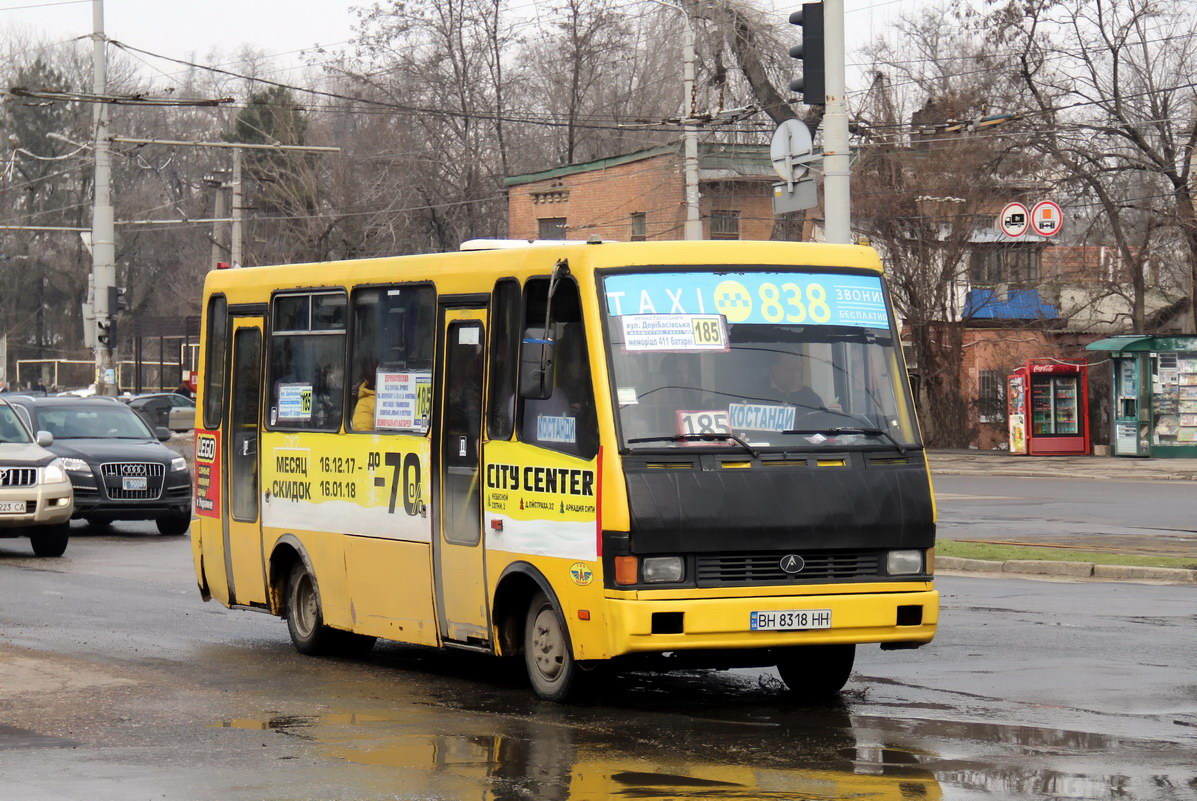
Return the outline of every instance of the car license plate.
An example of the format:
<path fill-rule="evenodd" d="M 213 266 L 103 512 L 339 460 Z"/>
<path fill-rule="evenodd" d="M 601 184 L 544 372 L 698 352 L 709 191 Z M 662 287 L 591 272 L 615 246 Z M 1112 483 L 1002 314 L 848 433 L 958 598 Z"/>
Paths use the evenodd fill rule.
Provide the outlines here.
<path fill-rule="evenodd" d="M 21 514 L 25 513 L 27 508 L 25 501 L 10 501 L 8 502 L 0 502 L 0 514 L 6 513 L 13 514 Z"/>
<path fill-rule="evenodd" d="M 148 487 L 148 479 L 145 477 L 122 477 L 122 490 L 129 491 L 145 491 Z"/>
<path fill-rule="evenodd" d="M 750 630 L 756 631 L 767 630 L 795 630 L 826 629 L 831 628 L 831 609 L 814 609 L 812 610 L 793 610 L 751 611 L 750 616 Z"/>

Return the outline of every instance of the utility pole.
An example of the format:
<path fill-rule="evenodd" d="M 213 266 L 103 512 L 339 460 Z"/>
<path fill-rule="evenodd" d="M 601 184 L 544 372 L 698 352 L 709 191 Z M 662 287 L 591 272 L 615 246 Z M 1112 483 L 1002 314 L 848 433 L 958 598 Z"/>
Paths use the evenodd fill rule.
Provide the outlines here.
<path fill-rule="evenodd" d="M 115 230 L 111 194 L 111 173 L 108 130 L 108 105 L 98 100 L 94 106 L 93 118 L 95 130 L 94 153 L 94 191 L 91 246 L 93 264 L 90 291 L 97 332 L 94 350 L 96 373 L 96 394 L 103 395 L 116 395 L 114 353 L 116 345 L 113 321 L 115 310 L 109 307 L 110 287 L 116 286 L 115 263 Z M 92 0 L 93 14 L 93 94 L 100 98 L 106 94 L 106 43 L 103 0 Z"/>
<path fill-rule="evenodd" d="M 851 244 L 850 169 L 849 132 L 846 98 L 844 15 L 844 0 L 823 0 L 824 13 L 826 110 L 823 120 L 825 241 L 829 243 Z"/>
<path fill-rule="evenodd" d="M 223 261 L 223 219 L 225 215 L 224 205 L 225 201 L 223 187 L 217 177 L 211 183 L 214 193 L 214 215 L 210 264 L 209 269 L 215 269 L 217 263 Z"/>
<path fill-rule="evenodd" d="M 683 133 L 683 151 L 686 217 L 683 229 L 683 239 L 688 240 L 703 240 L 700 206 L 698 142 L 698 128 L 693 122 L 696 114 L 695 75 L 695 34 L 692 18 L 683 4 L 688 0 L 679 0 L 675 3 L 664 0 L 650 0 L 657 4 L 680 12 L 683 16 L 683 100 L 682 109 Z"/>
<path fill-rule="evenodd" d="M 684 118 L 684 158 L 686 205 L 687 213 L 684 228 L 684 240 L 702 240 L 703 236 L 700 208 L 699 179 L 698 134 L 697 126 L 693 123 L 695 116 L 695 33 L 692 19 L 685 9 L 680 8 L 684 17 L 683 68 L 684 100 L 683 108 Z"/>
<path fill-rule="evenodd" d="M 233 268 L 239 268 L 243 266 L 242 261 L 242 150 L 234 147 L 233 154 L 231 218 L 231 241 L 230 246 L 231 254 L 230 263 Z"/>

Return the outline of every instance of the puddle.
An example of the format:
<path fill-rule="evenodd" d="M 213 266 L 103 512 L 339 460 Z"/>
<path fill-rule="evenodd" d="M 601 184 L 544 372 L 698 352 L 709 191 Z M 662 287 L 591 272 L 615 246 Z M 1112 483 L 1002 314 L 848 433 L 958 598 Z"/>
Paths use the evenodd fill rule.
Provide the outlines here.
<path fill-rule="evenodd" d="M 690 705 L 685 714 L 660 708 L 567 707 L 506 704 L 495 698 L 459 706 L 410 704 L 380 711 L 232 718 L 212 725 L 220 728 L 275 732 L 321 757 L 373 769 L 420 797 L 474 797 L 495 801 L 605 801 L 686 799 L 906 801 L 984 796 L 1050 799 L 1197 799 L 1197 778 L 1172 744 L 1078 731 L 996 723 L 939 720 L 852 714 L 852 703 L 819 707 L 769 707 L 747 702 L 736 712 L 731 704 Z M 479 712 L 476 706 L 513 707 L 505 712 Z"/>
<path fill-rule="evenodd" d="M 29 730 L 0 724 L 0 750 L 7 750 L 41 748 L 54 748 L 77 747 L 80 743 L 64 738 L 42 734 Z"/>

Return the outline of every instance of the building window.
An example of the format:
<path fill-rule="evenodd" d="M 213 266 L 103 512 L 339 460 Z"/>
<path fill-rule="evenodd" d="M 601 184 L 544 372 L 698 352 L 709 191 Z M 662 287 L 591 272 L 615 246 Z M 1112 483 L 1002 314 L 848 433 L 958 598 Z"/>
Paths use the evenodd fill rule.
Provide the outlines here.
<path fill-rule="evenodd" d="M 538 238 L 542 240 L 560 240 L 566 238 L 566 231 L 567 223 L 566 218 L 556 217 L 552 218 L 538 218 Z"/>
<path fill-rule="evenodd" d="M 739 224 L 740 216 L 739 210 L 716 210 L 711 213 L 710 222 L 710 238 L 716 240 L 738 240 L 740 236 Z"/>
<path fill-rule="evenodd" d="M 1015 246 L 984 246 L 975 248 L 971 254 L 970 273 L 970 281 L 975 286 L 992 286 L 998 284 L 1005 284 L 1015 286 L 1026 286 L 1038 284 L 1040 277 L 1041 250 L 1037 247 Z"/>
<path fill-rule="evenodd" d="M 979 372 L 978 398 L 977 403 L 979 421 L 983 423 L 1003 423 L 1006 413 L 1005 382 L 1001 373 L 994 370 L 983 370 Z"/>
<path fill-rule="evenodd" d="M 630 241 L 645 241 L 647 237 L 647 221 L 645 212 L 635 212 L 630 215 L 631 232 L 630 237 Z"/>

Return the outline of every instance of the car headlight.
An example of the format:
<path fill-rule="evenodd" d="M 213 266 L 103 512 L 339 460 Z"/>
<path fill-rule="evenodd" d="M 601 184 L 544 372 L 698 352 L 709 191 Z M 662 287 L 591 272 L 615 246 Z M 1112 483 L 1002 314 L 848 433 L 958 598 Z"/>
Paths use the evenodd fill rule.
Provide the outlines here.
<path fill-rule="evenodd" d="M 888 552 L 887 561 L 887 574 L 892 575 L 912 575 L 922 573 L 923 563 L 923 552 L 919 550 L 896 550 Z"/>
<path fill-rule="evenodd" d="M 175 457 L 171 463 L 171 472 L 185 471 L 187 468 L 187 463 L 185 457 Z"/>
<path fill-rule="evenodd" d="M 84 460 L 75 458 L 63 457 L 58 460 L 67 471 L 85 473 L 91 473 L 91 468 Z"/>
<path fill-rule="evenodd" d="M 674 583 L 682 581 L 684 574 L 683 562 L 681 557 L 675 556 L 653 557 L 645 558 L 642 562 L 642 579 L 644 583 Z"/>
<path fill-rule="evenodd" d="M 62 483 L 67 481 L 66 469 L 61 459 L 54 459 L 43 468 L 43 483 Z"/>

